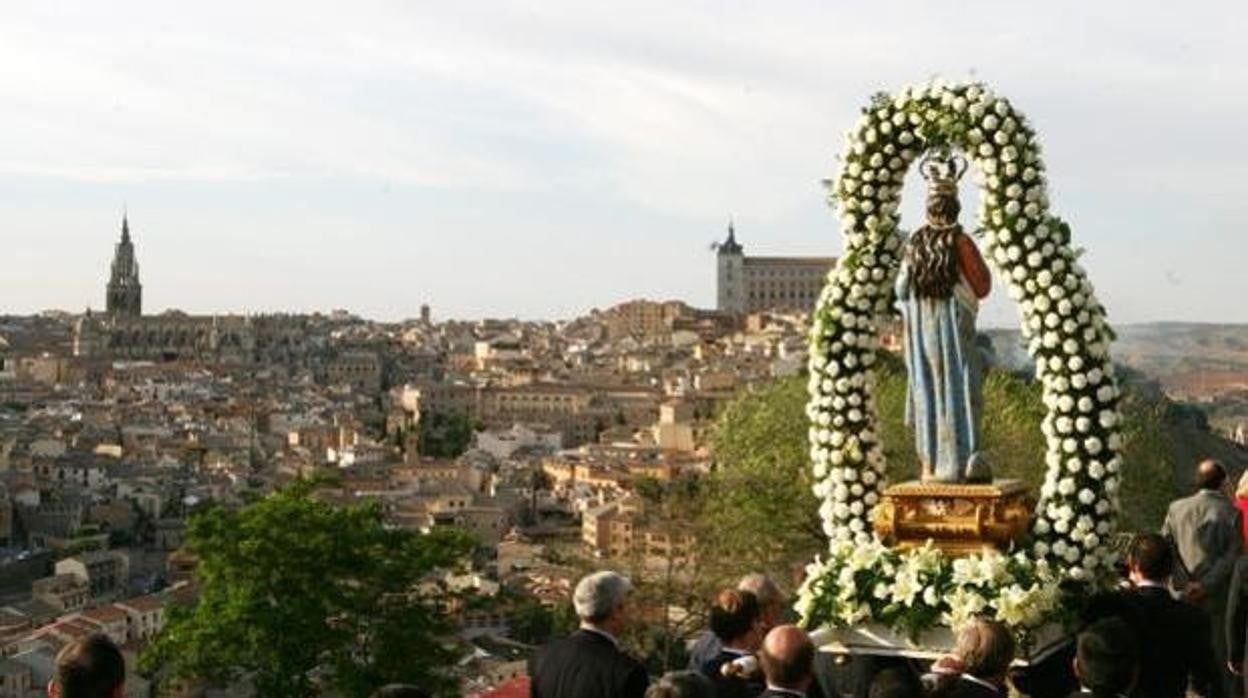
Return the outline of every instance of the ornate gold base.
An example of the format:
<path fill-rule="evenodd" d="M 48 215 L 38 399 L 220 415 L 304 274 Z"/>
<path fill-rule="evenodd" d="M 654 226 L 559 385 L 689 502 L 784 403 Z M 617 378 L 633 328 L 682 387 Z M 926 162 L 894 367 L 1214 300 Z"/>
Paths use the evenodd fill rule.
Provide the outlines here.
<path fill-rule="evenodd" d="M 979 552 L 986 547 L 1005 551 L 1028 531 L 1035 501 L 1022 480 L 999 480 L 989 484 L 949 484 L 912 481 L 888 487 L 875 513 L 875 531 L 886 543 L 897 548 L 907 549 L 924 546 L 930 539 L 934 546 L 952 555 L 967 555 Z"/>

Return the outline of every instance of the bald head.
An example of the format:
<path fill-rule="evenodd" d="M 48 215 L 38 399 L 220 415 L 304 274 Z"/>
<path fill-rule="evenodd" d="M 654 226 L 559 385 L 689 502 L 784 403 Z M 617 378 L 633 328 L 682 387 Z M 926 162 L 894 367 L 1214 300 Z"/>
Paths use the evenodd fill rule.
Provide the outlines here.
<path fill-rule="evenodd" d="M 806 633 L 798 627 L 791 625 L 782 625 L 774 628 L 766 635 L 760 655 L 760 659 L 764 673 L 769 684 L 777 687 L 804 692 L 811 681 L 814 651 L 814 647 Z"/>
<path fill-rule="evenodd" d="M 1217 490 L 1221 489 L 1227 478 L 1227 473 L 1224 466 L 1218 460 L 1208 459 L 1203 461 L 1197 466 L 1196 477 L 1196 483 L 1199 488 L 1203 490 Z"/>

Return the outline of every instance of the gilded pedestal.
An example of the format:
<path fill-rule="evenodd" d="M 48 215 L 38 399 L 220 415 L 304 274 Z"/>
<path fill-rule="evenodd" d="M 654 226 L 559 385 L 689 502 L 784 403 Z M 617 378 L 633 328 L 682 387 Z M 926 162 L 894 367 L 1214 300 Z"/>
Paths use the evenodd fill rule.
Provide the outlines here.
<path fill-rule="evenodd" d="M 965 555 L 978 552 L 987 547 L 1004 551 L 1025 535 L 1029 527 L 1035 501 L 1022 480 L 998 480 L 990 484 L 947 484 L 912 481 L 892 486 L 886 490 L 875 514 L 875 530 L 888 545 L 903 549 L 924 546 L 930 539 L 935 547 L 954 555 Z"/>

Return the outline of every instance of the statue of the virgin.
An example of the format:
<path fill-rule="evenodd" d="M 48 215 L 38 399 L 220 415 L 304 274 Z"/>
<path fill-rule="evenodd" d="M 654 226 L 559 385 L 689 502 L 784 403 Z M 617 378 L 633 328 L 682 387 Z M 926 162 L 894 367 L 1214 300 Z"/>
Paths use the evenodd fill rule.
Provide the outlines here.
<path fill-rule="evenodd" d="M 958 225 L 959 205 L 956 183 L 966 169 L 966 162 L 957 156 L 929 156 L 920 167 L 929 184 L 925 224 L 908 237 L 896 286 L 904 327 L 904 355 L 908 373 L 906 423 L 914 429 L 922 481 L 952 483 L 992 481 L 991 472 L 979 448 L 984 361 L 976 342 L 975 322 L 979 301 L 990 293 L 991 276 L 973 240 Z"/>

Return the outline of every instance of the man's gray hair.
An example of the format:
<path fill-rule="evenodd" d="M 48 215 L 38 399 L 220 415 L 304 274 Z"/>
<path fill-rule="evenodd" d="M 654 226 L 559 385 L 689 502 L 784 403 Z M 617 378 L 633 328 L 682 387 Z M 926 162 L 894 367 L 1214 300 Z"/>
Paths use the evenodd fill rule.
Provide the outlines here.
<path fill-rule="evenodd" d="M 612 571 L 599 571 L 586 576 L 578 582 L 573 595 L 574 608 L 579 618 L 592 622 L 600 622 L 609 616 L 611 612 L 623 603 L 625 598 L 632 589 L 632 584 L 627 577 Z"/>
<path fill-rule="evenodd" d="M 783 604 L 784 596 L 777 586 L 767 575 L 760 573 L 750 573 L 741 578 L 737 586 L 738 591 L 748 591 L 754 594 L 760 606 L 765 607 Z"/>

